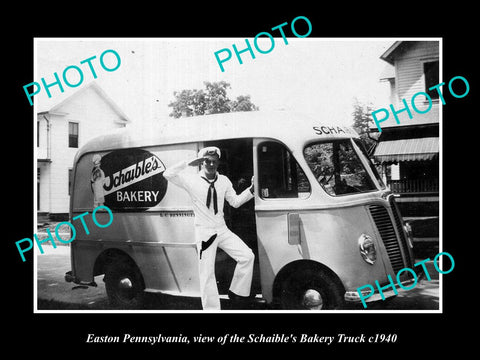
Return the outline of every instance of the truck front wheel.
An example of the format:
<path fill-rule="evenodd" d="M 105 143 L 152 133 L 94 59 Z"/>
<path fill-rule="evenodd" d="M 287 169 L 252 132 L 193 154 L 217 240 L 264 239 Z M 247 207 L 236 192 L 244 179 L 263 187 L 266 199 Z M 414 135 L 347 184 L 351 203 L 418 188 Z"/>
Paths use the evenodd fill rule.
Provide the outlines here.
<path fill-rule="evenodd" d="M 302 310 L 317 310 L 340 309 L 344 306 L 343 291 L 342 286 L 340 285 L 325 272 L 321 270 L 305 269 L 292 274 L 283 280 L 281 287 L 280 300 L 280 304 L 283 309 Z"/>

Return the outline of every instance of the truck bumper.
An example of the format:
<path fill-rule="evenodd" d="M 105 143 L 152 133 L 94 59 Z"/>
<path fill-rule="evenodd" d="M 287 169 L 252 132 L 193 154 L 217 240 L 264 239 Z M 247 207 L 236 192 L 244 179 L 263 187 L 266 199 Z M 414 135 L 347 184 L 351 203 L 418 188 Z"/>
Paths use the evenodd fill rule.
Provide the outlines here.
<path fill-rule="evenodd" d="M 71 282 L 75 283 L 75 284 L 92 286 L 93 287 L 97 287 L 97 285 L 95 281 L 89 282 L 83 282 L 79 280 L 73 275 L 72 271 L 67 271 L 64 276 L 65 281 L 70 283 Z"/>
<path fill-rule="evenodd" d="M 389 288 L 390 289 L 382 291 L 383 296 L 378 292 L 376 292 L 369 297 L 363 300 L 367 303 L 386 299 L 397 295 L 393 289 Z M 356 291 L 346 291 L 344 297 L 346 302 L 354 303 L 361 302 L 360 294 Z M 401 284 L 404 288 L 408 288 L 418 279 L 407 279 L 409 280 L 402 281 Z M 363 296 L 368 296 L 370 293 L 369 289 L 364 291 L 361 291 Z M 397 291 L 398 293 L 398 288 Z"/>

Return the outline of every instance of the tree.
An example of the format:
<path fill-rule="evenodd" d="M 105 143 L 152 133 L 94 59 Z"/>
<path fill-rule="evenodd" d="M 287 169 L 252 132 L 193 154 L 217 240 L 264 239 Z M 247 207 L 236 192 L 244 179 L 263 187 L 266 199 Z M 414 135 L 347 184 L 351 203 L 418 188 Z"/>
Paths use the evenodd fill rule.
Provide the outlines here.
<path fill-rule="evenodd" d="M 250 95 L 241 95 L 237 97 L 237 99 L 231 102 L 231 111 L 254 111 L 258 110 L 258 107 L 253 104 L 250 99 Z"/>
<path fill-rule="evenodd" d="M 238 96 L 236 100 L 229 100 L 226 89 L 230 88 L 230 84 L 224 81 L 219 82 L 204 82 L 205 90 L 183 90 L 179 92 L 175 91 L 174 94 L 175 100 L 171 102 L 168 106 L 173 108 L 170 116 L 177 118 L 208 114 L 223 113 L 235 111 L 254 111 L 259 109 L 251 101 L 249 95 L 244 95 Z"/>
<path fill-rule="evenodd" d="M 169 115 L 177 118 L 184 116 L 204 115 L 206 109 L 205 96 L 203 90 L 183 90 L 180 92 L 173 92 L 176 100 L 168 105 L 173 107 L 173 112 Z"/>
<path fill-rule="evenodd" d="M 378 140 L 379 133 L 374 135 L 370 133 L 370 125 L 374 125 L 373 119 L 371 115 L 373 109 L 371 104 L 362 104 L 356 97 L 354 100 L 353 109 L 354 109 L 352 114 L 353 118 L 353 127 L 360 136 L 361 141 L 363 142 L 369 154 L 372 153 Z"/>
<path fill-rule="evenodd" d="M 230 100 L 227 95 L 227 88 L 230 88 L 230 84 L 224 81 L 218 82 L 204 82 L 205 87 L 207 92 L 206 97 L 206 102 L 205 106 L 208 114 L 212 114 L 230 112 Z"/>

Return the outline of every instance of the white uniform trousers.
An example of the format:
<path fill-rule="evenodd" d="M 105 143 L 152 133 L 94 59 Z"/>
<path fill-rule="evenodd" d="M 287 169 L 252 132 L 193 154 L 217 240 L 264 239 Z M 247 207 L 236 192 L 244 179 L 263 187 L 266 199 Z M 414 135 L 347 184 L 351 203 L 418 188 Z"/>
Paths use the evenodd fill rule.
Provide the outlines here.
<path fill-rule="evenodd" d="M 218 228 L 207 228 L 196 225 L 195 230 L 199 260 L 199 273 L 200 287 L 202 306 L 204 310 L 221 310 L 217 284 L 215 274 L 215 262 L 217 247 L 224 251 L 237 262 L 229 290 L 240 296 L 248 296 L 250 295 L 254 263 L 254 255 L 251 249 L 235 234 L 225 226 Z M 215 234 L 217 234 L 215 239 L 208 248 L 202 251 L 202 242 L 205 242 Z"/>

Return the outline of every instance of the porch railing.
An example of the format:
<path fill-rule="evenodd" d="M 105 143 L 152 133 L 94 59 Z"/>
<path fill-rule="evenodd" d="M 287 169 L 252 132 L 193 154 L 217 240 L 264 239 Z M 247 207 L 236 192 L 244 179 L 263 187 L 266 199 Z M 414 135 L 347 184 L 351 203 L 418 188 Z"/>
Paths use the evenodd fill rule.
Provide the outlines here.
<path fill-rule="evenodd" d="M 401 180 L 390 180 L 386 183 L 394 193 L 400 193 L 398 194 L 407 193 L 439 193 L 439 179 L 403 179 Z"/>

